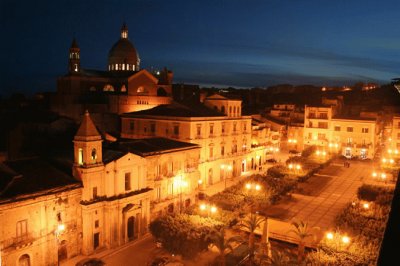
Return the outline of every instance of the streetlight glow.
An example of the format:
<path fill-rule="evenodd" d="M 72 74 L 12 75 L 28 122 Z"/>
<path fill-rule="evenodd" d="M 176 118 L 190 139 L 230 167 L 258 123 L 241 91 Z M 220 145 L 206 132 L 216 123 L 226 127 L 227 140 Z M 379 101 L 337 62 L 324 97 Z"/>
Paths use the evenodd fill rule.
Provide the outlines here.
<path fill-rule="evenodd" d="M 206 204 L 201 204 L 200 206 L 200 210 L 204 211 L 206 208 Z"/>
<path fill-rule="evenodd" d="M 369 209 L 370 205 L 369 207 L 369 203 L 364 203 L 363 206 L 364 209 Z"/>
<path fill-rule="evenodd" d="M 327 239 L 332 240 L 334 237 L 333 233 L 329 232 L 326 234 Z"/>
<path fill-rule="evenodd" d="M 261 186 L 257 184 L 255 187 L 255 188 L 258 192 L 261 188 Z"/>
<path fill-rule="evenodd" d="M 57 229 L 58 233 L 60 233 L 64 231 L 65 229 L 65 225 L 63 224 L 58 224 Z"/>
<path fill-rule="evenodd" d="M 210 210 L 211 210 L 211 213 L 215 213 L 217 210 L 218 209 L 214 206 L 212 206 Z"/>
<path fill-rule="evenodd" d="M 350 242 L 350 238 L 347 236 L 343 236 L 342 238 L 342 242 L 346 244 L 348 244 Z"/>

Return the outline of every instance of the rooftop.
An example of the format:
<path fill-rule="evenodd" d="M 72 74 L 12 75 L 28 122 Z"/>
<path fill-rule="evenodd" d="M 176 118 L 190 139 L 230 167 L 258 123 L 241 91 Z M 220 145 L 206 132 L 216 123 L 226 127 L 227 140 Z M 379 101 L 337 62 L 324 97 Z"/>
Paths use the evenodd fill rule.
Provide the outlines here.
<path fill-rule="evenodd" d="M 0 164 L 0 200 L 14 198 L 25 195 L 29 196 L 30 194 L 40 192 L 47 192 L 52 189 L 60 188 L 62 189 L 69 185 L 76 185 L 78 188 L 82 183 L 63 171 L 57 168 L 44 159 L 34 158 L 33 159 L 29 159 L 5 162 Z"/>
<path fill-rule="evenodd" d="M 145 157 L 146 156 L 179 150 L 190 149 L 200 147 L 196 144 L 193 144 L 185 142 L 178 141 L 165 138 L 148 138 L 146 139 L 123 139 L 117 142 L 111 143 L 105 149 L 105 156 L 103 156 L 103 161 L 106 163 L 119 158 L 129 152 Z"/>
<path fill-rule="evenodd" d="M 192 104 L 189 106 L 182 104 L 174 102 L 174 103 L 166 105 L 160 105 L 151 109 L 128 113 L 121 115 L 124 117 L 129 117 L 152 116 L 156 116 L 177 117 L 212 117 L 225 116 L 224 114 L 212 109 L 208 108 L 201 104 Z"/>

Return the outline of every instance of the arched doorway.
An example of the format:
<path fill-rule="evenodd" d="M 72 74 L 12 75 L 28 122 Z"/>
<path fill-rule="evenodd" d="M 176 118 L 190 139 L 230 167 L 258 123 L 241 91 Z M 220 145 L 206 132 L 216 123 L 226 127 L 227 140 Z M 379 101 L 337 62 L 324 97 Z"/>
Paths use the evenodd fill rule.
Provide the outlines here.
<path fill-rule="evenodd" d="M 67 242 L 66 240 L 62 240 L 60 244 L 58 250 L 58 257 L 59 261 L 61 261 L 67 259 L 68 256 L 67 251 Z"/>
<path fill-rule="evenodd" d="M 133 240 L 135 237 L 135 218 L 132 216 L 128 218 L 127 223 L 127 235 L 129 240 Z"/>
<path fill-rule="evenodd" d="M 209 185 L 212 185 L 213 183 L 213 170 L 211 167 L 208 172 L 208 181 Z"/>
<path fill-rule="evenodd" d="M 30 258 L 28 254 L 25 254 L 21 256 L 18 261 L 18 266 L 28 266 L 32 265 L 30 263 Z"/>

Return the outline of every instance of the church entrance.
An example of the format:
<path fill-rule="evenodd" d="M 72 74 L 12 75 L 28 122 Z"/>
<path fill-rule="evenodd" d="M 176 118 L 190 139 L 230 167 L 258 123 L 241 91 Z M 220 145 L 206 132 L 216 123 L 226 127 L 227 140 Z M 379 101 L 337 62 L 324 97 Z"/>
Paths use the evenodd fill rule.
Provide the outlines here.
<path fill-rule="evenodd" d="M 129 241 L 133 240 L 135 237 L 135 218 L 132 216 L 128 218 L 127 225 L 127 233 Z"/>

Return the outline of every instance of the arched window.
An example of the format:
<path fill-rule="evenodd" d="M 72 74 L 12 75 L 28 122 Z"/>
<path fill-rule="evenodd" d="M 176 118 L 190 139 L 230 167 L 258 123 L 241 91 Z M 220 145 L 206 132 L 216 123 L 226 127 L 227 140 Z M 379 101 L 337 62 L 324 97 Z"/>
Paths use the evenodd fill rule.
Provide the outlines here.
<path fill-rule="evenodd" d="M 97 158 L 97 152 L 95 148 L 93 148 L 91 154 L 91 158 L 94 162 Z"/>
<path fill-rule="evenodd" d="M 32 265 L 30 263 L 30 258 L 28 254 L 25 254 L 21 256 L 18 261 L 18 266 L 28 266 Z"/>
<path fill-rule="evenodd" d="M 221 112 L 225 114 L 225 107 L 223 106 L 221 106 Z"/>
<path fill-rule="evenodd" d="M 115 65 L 115 70 L 118 70 L 119 68 L 118 64 Z"/>
<path fill-rule="evenodd" d="M 114 87 L 112 85 L 108 84 L 106 84 L 103 89 L 103 91 L 114 91 Z"/>
<path fill-rule="evenodd" d="M 127 90 L 125 85 L 122 85 L 121 90 L 121 92 L 126 92 Z"/>
<path fill-rule="evenodd" d="M 125 70 L 125 64 L 122 64 L 122 70 Z"/>
<path fill-rule="evenodd" d="M 232 115 L 232 106 L 229 106 L 229 115 Z"/>

